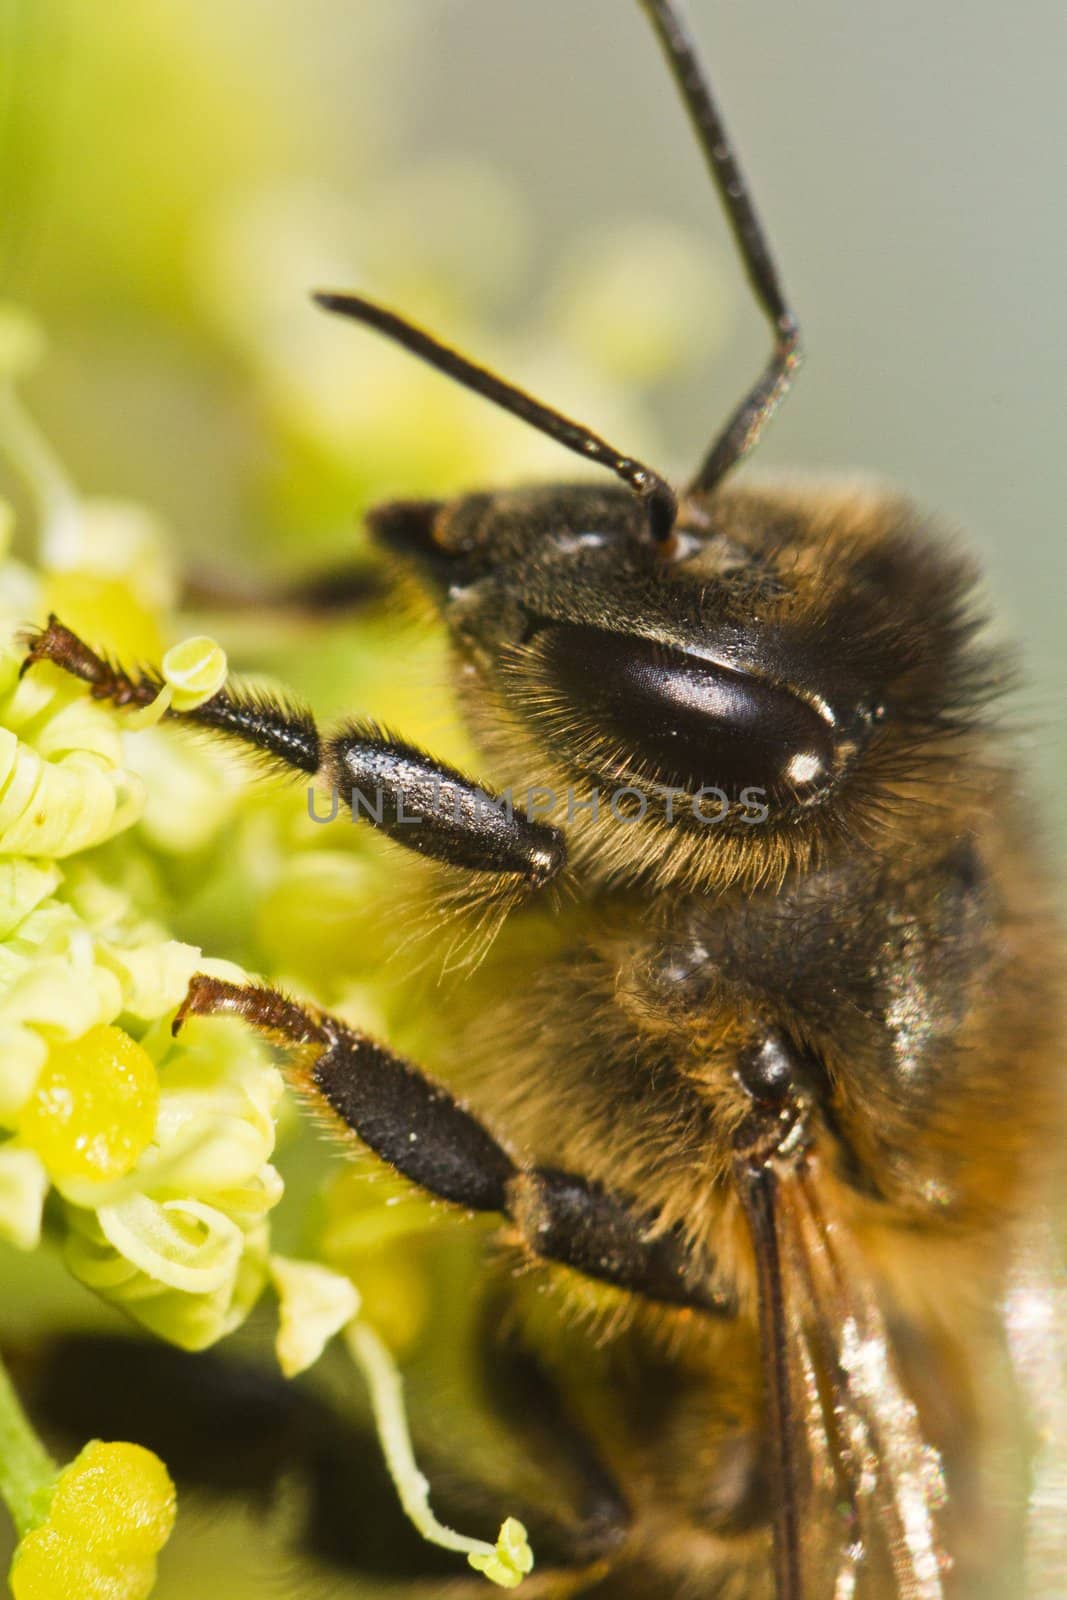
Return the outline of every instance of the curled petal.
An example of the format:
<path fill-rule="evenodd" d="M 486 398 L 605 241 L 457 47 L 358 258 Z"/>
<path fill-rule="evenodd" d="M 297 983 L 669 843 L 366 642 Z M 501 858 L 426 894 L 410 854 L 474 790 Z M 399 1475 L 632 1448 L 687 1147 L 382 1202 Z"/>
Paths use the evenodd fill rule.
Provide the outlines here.
<path fill-rule="evenodd" d="M 32 1250 L 39 1244 L 43 1206 L 49 1183 L 47 1172 L 39 1157 L 32 1151 L 12 1141 L 0 1146 L 0 1237 L 22 1250 Z"/>
<path fill-rule="evenodd" d="M 270 1259 L 271 1277 L 280 1302 L 280 1316 L 276 1347 L 279 1364 L 286 1377 L 292 1377 L 307 1369 L 318 1359 L 326 1345 L 359 1311 L 360 1295 L 349 1279 L 317 1263 L 296 1260 L 276 1255 Z"/>
<path fill-rule="evenodd" d="M 98 756 L 101 764 L 118 769 L 123 763 L 123 749 L 120 725 L 113 712 L 91 700 L 80 683 L 48 664 L 41 664 L 25 676 L 19 677 L 20 658 L 16 654 L 5 657 L 4 674 L 0 676 L 0 724 L 49 761 L 76 752 Z"/>
<path fill-rule="evenodd" d="M 22 1024 L 38 1027 L 59 1038 L 70 1039 L 78 1038 L 99 1022 L 111 1021 L 121 1009 L 121 989 L 113 974 L 87 960 L 45 956 L 13 982 L 0 1001 L 0 1017 L 6 1026 Z"/>
<path fill-rule="evenodd" d="M 104 765 L 91 753 L 75 751 L 58 762 L 48 762 L 27 746 L 9 743 L 14 737 L 8 729 L 0 728 L 0 767 L 7 775 L 0 783 L 0 854 L 61 858 L 101 843 L 131 825 L 141 812 L 144 796 L 142 784 L 132 773 Z"/>
<path fill-rule="evenodd" d="M 108 1231 L 133 1249 L 139 1261 L 129 1260 L 103 1230 L 100 1213 L 69 1207 L 67 1215 L 70 1230 L 64 1244 L 64 1259 L 74 1276 L 160 1337 L 191 1351 L 206 1348 L 241 1325 L 263 1289 L 267 1274 L 268 1228 L 262 1220 L 253 1221 L 244 1232 L 218 1211 L 219 1231 L 229 1237 L 231 1253 L 227 1271 L 220 1270 L 220 1256 L 225 1257 L 225 1239 L 220 1252 L 218 1239 L 204 1251 L 216 1250 L 216 1259 L 203 1261 L 204 1275 L 197 1279 L 195 1265 L 185 1272 L 167 1260 L 159 1246 L 158 1231 L 148 1244 L 129 1227 L 116 1229 L 109 1219 Z M 176 1288 L 170 1280 L 177 1278 L 180 1284 L 208 1283 L 208 1289 Z M 111 1219 L 123 1207 L 104 1208 Z"/>
<path fill-rule="evenodd" d="M 187 990 L 190 978 L 202 964 L 199 948 L 176 940 L 154 940 L 138 945 L 125 946 L 101 941 L 97 946 L 97 957 L 114 972 L 122 987 L 123 1010 L 140 1019 L 152 1019 L 176 1008 Z"/>
<path fill-rule="evenodd" d="M 214 696 L 225 682 L 228 670 L 226 653 L 214 640 L 205 636 L 193 636 L 172 647 L 165 655 L 161 664 L 164 680 L 173 692 L 173 702 L 177 710 L 192 710 Z"/>
<path fill-rule="evenodd" d="M 53 863 L 18 859 L 0 861 L 0 939 L 8 939 L 33 911 L 56 890 L 62 880 L 61 871 Z"/>
<path fill-rule="evenodd" d="M 244 1244 L 240 1228 L 219 1210 L 195 1200 L 172 1200 L 159 1203 L 137 1194 L 119 1205 L 101 1208 L 96 1214 L 102 1233 L 115 1250 L 153 1281 L 189 1294 L 206 1294 L 225 1285 L 232 1278 Z"/>
<path fill-rule="evenodd" d="M 2 1021 L 0 1025 L 0 1126 L 14 1128 L 26 1102 L 33 1091 L 48 1053 L 45 1040 L 30 1028 Z"/>

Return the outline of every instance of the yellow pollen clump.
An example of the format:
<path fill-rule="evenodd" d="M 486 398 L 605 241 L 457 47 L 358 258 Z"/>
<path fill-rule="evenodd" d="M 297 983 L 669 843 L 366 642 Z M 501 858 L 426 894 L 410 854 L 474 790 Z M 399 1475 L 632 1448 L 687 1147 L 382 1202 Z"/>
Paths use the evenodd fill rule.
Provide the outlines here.
<path fill-rule="evenodd" d="M 129 1172 L 154 1135 L 159 1099 L 159 1087 L 155 1066 L 145 1050 L 120 1028 L 100 1024 L 75 1040 L 53 1045 L 34 1092 L 20 1115 L 18 1131 L 23 1141 L 36 1151 L 54 1178 L 115 1179 Z"/>
<path fill-rule="evenodd" d="M 91 1442 L 59 1477 L 45 1523 L 25 1535 L 18 1548 L 10 1575 L 13 1600 L 147 1600 L 155 1579 L 155 1557 L 169 1537 L 175 1518 L 175 1490 L 164 1465 L 155 1455 L 135 1444 Z"/>
<path fill-rule="evenodd" d="M 143 1557 L 155 1554 L 168 1539 L 175 1517 L 175 1490 L 166 1469 L 157 1456 L 136 1444 L 92 1441 L 58 1480 L 47 1521 L 54 1530 L 76 1536 L 88 1545 L 94 1543 L 96 1534 L 126 1556 Z"/>

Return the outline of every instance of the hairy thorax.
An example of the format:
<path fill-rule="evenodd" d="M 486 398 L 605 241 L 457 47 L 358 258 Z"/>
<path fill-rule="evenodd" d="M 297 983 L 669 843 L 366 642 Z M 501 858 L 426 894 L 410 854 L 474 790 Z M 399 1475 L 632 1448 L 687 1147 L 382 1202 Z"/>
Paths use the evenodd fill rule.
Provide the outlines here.
<path fill-rule="evenodd" d="M 899 1279 L 910 1299 L 943 1289 L 944 1262 L 957 1262 L 973 1295 L 975 1263 L 989 1277 L 1010 1243 L 1012 1219 L 1028 1211 L 1048 1174 L 1034 1152 L 1053 1148 L 1046 1129 L 1063 1121 L 1055 1055 L 1062 1024 L 1056 974 L 1059 943 L 1050 912 L 1043 911 L 1038 866 L 1001 803 L 946 838 L 942 830 L 898 857 L 849 851 L 771 891 L 646 897 L 604 895 L 567 916 L 542 959 L 516 965 L 507 933 L 468 992 L 469 1021 L 460 1030 L 463 1085 L 525 1156 L 585 1173 L 629 1194 L 665 1228 L 679 1227 L 713 1266 L 725 1294 L 750 1302 L 750 1257 L 732 1181 L 737 1143 L 751 1109 L 751 1072 L 791 1073 L 804 1106 L 804 1135 L 835 1203 L 890 1280 Z M 938 1263 L 932 1274 L 914 1270 L 916 1253 Z"/>

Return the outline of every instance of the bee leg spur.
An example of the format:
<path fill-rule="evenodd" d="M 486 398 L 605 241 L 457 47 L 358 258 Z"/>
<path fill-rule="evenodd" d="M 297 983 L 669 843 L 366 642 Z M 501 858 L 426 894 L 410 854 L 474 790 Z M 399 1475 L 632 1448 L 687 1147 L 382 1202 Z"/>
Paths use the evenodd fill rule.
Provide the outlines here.
<path fill-rule="evenodd" d="M 722 1313 L 731 1308 L 711 1287 L 711 1264 L 693 1257 L 676 1231 L 657 1229 L 655 1216 L 636 1213 L 625 1198 L 575 1175 L 546 1168 L 521 1168 L 484 1125 L 440 1084 L 335 1017 L 298 1005 L 264 985 L 237 985 L 201 975 L 194 977 L 172 1027 L 176 1033 L 190 1016 L 234 1014 L 290 1053 L 290 1078 L 297 1090 L 400 1174 L 437 1197 L 475 1211 L 499 1212 L 513 1223 L 522 1242 L 533 1255 L 660 1302 Z"/>
<path fill-rule="evenodd" d="M 323 739 L 310 710 L 293 700 L 229 682 L 197 707 L 167 710 L 166 717 L 218 733 L 252 748 L 272 768 L 300 772 L 331 789 L 351 809 L 353 820 L 365 820 L 398 844 L 452 866 L 536 891 L 556 878 L 566 863 L 566 846 L 560 830 L 515 812 L 508 797 L 498 797 L 416 747 L 389 736 L 371 721 L 351 724 Z M 123 707 L 149 707 L 165 685 L 162 675 L 151 668 L 129 672 L 94 651 L 53 615 L 44 628 L 28 636 L 23 672 L 37 662 L 48 661 L 89 684 L 93 697 Z"/>

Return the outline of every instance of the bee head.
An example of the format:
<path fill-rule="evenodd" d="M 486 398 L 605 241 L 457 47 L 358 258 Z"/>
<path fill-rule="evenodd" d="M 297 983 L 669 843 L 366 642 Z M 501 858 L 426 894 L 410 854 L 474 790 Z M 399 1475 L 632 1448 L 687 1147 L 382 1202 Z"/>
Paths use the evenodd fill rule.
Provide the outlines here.
<path fill-rule="evenodd" d="M 474 731 L 506 783 L 547 789 L 573 806 L 596 792 L 616 823 L 636 823 L 642 863 L 669 826 L 677 859 L 715 858 L 717 877 L 758 876 L 809 854 L 814 845 L 898 814 L 936 781 L 949 781 L 952 748 L 972 725 L 996 675 L 973 650 L 969 569 L 900 500 L 860 490 L 722 490 L 683 504 L 670 557 L 649 540 L 643 507 L 624 489 L 558 486 L 439 502 L 399 502 L 371 514 L 377 540 L 415 569 L 440 609 L 459 660 L 459 685 Z"/>

